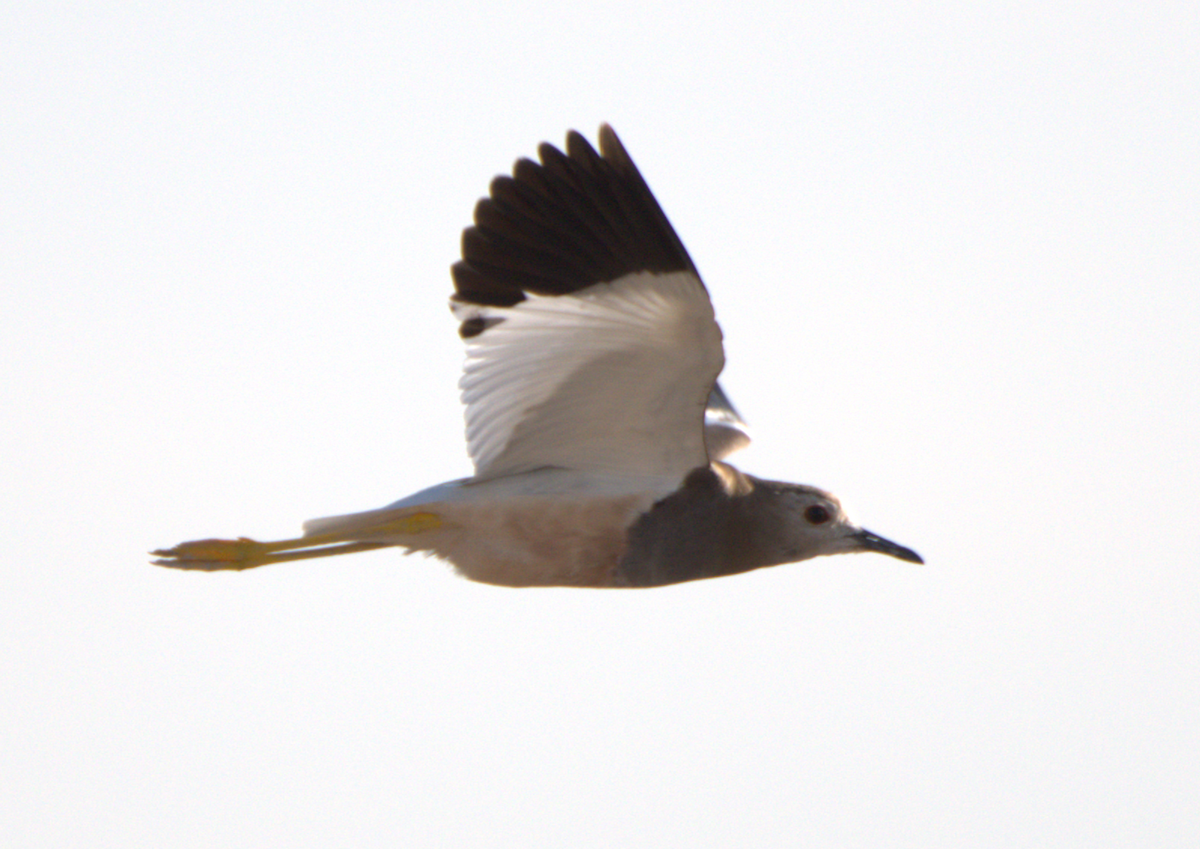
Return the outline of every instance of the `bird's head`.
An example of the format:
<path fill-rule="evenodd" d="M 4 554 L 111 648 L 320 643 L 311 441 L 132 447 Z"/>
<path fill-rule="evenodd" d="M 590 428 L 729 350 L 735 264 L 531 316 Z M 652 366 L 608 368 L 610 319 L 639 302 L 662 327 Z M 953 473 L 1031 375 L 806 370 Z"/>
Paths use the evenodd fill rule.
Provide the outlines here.
<path fill-rule="evenodd" d="M 787 563 L 823 555 L 862 552 L 877 552 L 918 564 L 925 562 L 916 552 L 858 526 L 849 519 L 838 499 L 831 494 L 811 486 L 773 482 L 760 482 L 774 490 L 774 505 L 785 528 L 782 556 Z"/>

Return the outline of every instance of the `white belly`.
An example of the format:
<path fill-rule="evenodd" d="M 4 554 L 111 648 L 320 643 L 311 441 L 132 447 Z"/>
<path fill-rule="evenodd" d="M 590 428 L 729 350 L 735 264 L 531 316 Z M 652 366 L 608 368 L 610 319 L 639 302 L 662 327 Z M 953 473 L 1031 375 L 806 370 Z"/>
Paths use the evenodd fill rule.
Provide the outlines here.
<path fill-rule="evenodd" d="M 427 550 L 451 562 L 462 575 L 475 581 L 510 586 L 611 586 L 614 572 L 624 550 L 627 529 L 655 500 L 647 494 L 569 500 L 561 498 L 528 498 L 500 503 L 444 504 L 448 527 L 414 547 Z"/>
<path fill-rule="evenodd" d="M 610 586 L 625 545 L 627 528 L 678 483 L 674 481 L 583 478 L 578 473 L 547 470 L 488 481 L 457 481 L 430 488 L 380 510 L 305 522 L 306 535 L 335 533 L 345 540 L 380 542 L 431 553 L 452 563 L 463 576 L 475 581 L 508 586 Z"/>

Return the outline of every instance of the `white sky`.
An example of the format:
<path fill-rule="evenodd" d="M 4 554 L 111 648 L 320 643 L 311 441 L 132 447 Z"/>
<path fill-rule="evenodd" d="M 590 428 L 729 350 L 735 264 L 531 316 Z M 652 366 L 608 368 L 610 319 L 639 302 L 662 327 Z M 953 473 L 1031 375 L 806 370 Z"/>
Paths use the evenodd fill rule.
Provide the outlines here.
<path fill-rule="evenodd" d="M 1200 827 L 1200 14 L 1193 3 L 965 4 L 720 3 L 498 4 L 64 4 L 7 2 L 0 20 L 0 364 L 4 541 L 0 597 L 0 844 L 16 847 L 560 847 L 771 846 L 888 847 L 1198 846 Z M 922 552 L 925 568 L 877 556 L 836 557 L 654 591 L 505 590 L 462 581 L 441 564 L 388 551 L 232 574 L 190 574 L 148 566 L 147 549 L 210 535 L 294 536 L 302 519 L 373 507 L 468 472 L 455 382 L 463 353 L 445 303 L 460 233 L 492 177 L 574 126 L 593 138 L 602 120 L 614 124 L 705 276 L 727 339 L 726 389 L 755 429 L 756 445 L 738 459 L 752 473 L 819 485 L 842 495 L 865 526 Z"/>

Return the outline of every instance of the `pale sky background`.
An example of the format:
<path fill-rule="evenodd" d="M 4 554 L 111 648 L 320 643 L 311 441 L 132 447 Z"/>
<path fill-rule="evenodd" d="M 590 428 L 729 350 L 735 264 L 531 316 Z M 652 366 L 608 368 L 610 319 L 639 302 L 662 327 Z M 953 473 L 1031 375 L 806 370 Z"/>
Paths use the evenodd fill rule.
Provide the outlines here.
<path fill-rule="evenodd" d="M 657 3 L 67 4 L 7 2 L 0 13 L 0 313 L 3 555 L 0 585 L 0 844 L 9 847 L 1193 847 L 1200 844 L 1200 6 L 1193 2 L 1040 4 Z M 921 552 L 924 568 L 875 555 L 829 558 L 653 591 L 505 590 L 457 579 L 443 563 L 388 551 L 225 574 L 186 574 L 149 566 L 146 550 L 208 535 L 294 536 L 302 519 L 380 506 L 428 485 L 469 474 L 456 383 L 462 352 L 446 303 L 460 233 L 492 177 L 574 126 L 592 138 L 601 120 L 615 126 L 703 273 L 727 339 L 724 384 L 757 438 L 736 461 L 749 472 L 834 490 L 864 525 Z"/>

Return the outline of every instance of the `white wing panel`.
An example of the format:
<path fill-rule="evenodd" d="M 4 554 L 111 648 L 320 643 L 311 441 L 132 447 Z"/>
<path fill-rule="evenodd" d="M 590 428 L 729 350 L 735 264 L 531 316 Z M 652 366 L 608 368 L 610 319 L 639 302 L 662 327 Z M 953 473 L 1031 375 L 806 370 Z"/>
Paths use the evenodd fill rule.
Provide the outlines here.
<path fill-rule="evenodd" d="M 640 272 L 562 296 L 531 296 L 511 308 L 469 306 L 473 315 L 500 321 L 468 341 L 467 358 L 460 384 L 466 411 L 468 449 L 479 477 L 493 477 L 547 467 L 641 477 L 679 476 L 707 462 L 703 429 L 706 400 L 723 363 L 721 337 L 708 296 L 697 277 L 691 272 Z"/>

